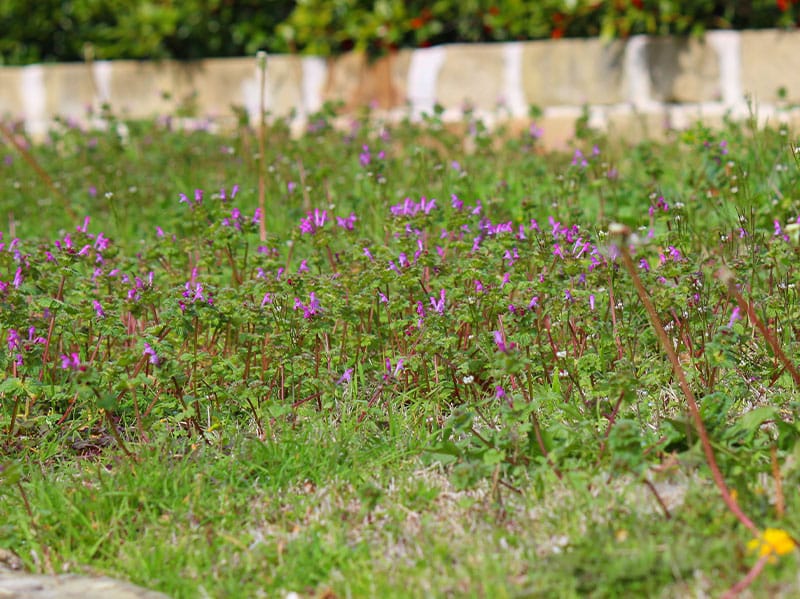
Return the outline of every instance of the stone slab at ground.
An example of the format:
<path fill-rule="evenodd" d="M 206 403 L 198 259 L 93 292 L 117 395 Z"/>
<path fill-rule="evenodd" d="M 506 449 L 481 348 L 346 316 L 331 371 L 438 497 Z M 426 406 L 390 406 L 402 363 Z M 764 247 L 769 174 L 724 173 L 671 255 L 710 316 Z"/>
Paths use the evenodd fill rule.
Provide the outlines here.
<path fill-rule="evenodd" d="M 153 591 L 125 582 L 105 577 L 87 577 L 68 574 L 52 576 L 46 575 L 35 575 L 24 572 L 19 558 L 8 550 L 0 548 L 0 599 L 169 599 L 167 595 Z"/>

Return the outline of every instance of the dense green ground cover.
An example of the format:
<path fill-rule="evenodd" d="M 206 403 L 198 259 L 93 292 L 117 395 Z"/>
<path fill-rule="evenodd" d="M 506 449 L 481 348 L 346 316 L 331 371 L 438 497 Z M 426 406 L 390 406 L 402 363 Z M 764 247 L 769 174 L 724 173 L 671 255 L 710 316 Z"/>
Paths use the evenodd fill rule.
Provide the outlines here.
<path fill-rule="evenodd" d="M 356 119 L 348 131 L 336 131 L 322 112 L 301 139 L 290 139 L 285 122 L 269 127 L 265 155 L 249 129 L 225 136 L 173 130 L 168 121 L 122 124 L 109 115 L 105 132 L 61 126 L 44 146 L 29 147 L 21 134 L 0 149 L 4 220 L 0 251 L 0 507 L 0 542 L 36 571 L 104 572 L 179 596 L 279 596 L 290 591 L 321 596 L 672 596 L 703 591 L 717 596 L 743 578 L 760 557 L 754 535 L 727 510 L 715 486 L 686 402 L 695 395 L 714 453 L 737 504 L 761 530 L 799 531 L 796 368 L 798 343 L 798 169 L 791 132 L 729 124 L 719 133 L 697 126 L 664 144 L 616 145 L 584 127 L 570 153 L 540 152 L 536 125 L 519 135 L 488 131 L 479 121 L 469 121 L 465 137 L 449 132 L 435 116 L 420 124 L 382 125 Z M 784 543 L 762 548 L 764 570 L 752 587 L 758 597 L 798 592 L 796 550 L 780 531 Z M 634 275 L 678 356 L 668 361 Z M 733 294 L 716 275 L 724 265 L 737 277 Z M 265 211 L 258 210 L 259 172 L 265 185 Z M 624 224 L 636 235 L 615 234 Z"/>

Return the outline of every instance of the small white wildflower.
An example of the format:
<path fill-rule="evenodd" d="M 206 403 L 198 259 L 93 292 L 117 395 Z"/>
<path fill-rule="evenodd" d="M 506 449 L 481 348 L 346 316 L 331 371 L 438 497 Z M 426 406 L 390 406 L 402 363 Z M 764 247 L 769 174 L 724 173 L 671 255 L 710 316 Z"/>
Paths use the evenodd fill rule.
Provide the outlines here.
<path fill-rule="evenodd" d="M 556 352 L 556 357 L 560 359 L 562 359 L 566 358 L 567 354 L 567 352 L 563 350 L 561 351 Z"/>
<path fill-rule="evenodd" d="M 462 383 L 466 385 L 471 384 L 474 380 L 474 376 L 472 375 L 468 375 L 464 377 L 463 376 Z"/>

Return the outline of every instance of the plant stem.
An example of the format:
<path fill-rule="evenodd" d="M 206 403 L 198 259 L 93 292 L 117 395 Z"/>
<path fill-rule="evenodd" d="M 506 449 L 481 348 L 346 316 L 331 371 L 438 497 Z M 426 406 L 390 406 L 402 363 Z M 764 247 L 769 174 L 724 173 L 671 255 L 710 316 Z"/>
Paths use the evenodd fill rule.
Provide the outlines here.
<path fill-rule="evenodd" d="M 256 54 L 259 73 L 259 118 L 258 141 L 259 145 L 258 174 L 258 202 L 260 214 L 259 225 L 259 229 L 260 239 L 262 243 L 266 241 L 265 187 L 266 187 L 264 171 L 265 163 L 265 138 L 266 134 L 265 111 L 265 95 L 267 56 L 266 52 L 261 51 Z"/>
<path fill-rule="evenodd" d="M 713 448 L 699 410 L 698 405 L 671 341 L 658 317 L 656 310 L 636 270 L 627 245 L 628 232 L 626 228 L 621 231 L 620 247 L 623 264 L 629 275 L 650 319 L 651 323 L 664 350 L 672 366 L 673 372 L 686 399 L 690 414 L 699 435 L 703 451 L 715 482 L 726 505 L 736 518 L 756 536 L 760 534 L 759 529 L 743 511 L 733 498 L 716 461 Z"/>

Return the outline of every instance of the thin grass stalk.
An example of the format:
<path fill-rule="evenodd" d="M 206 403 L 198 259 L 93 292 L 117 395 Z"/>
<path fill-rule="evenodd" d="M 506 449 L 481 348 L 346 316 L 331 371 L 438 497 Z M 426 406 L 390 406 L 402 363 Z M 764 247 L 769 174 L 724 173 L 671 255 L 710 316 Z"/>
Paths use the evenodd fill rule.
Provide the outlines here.
<path fill-rule="evenodd" d="M 722 599 L 733 599 L 738 596 L 753 583 L 763 570 L 770 558 L 769 554 L 761 557 L 741 580 L 722 595 Z"/>
<path fill-rule="evenodd" d="M 267 61 L 267 53 L 263 51 L 258 51 L 256 56 L 259 73 L 259 121 L 258 132 L 259 158 L 257 163 L 258 169 L 258 204 L 260 213 L 259 224 L 259 231 L 260 239 L 262 243 L 266 241 L 266 221 L 265 198 L 265 141 L 266 133 L 265 110 L 265 93 Z"/>
<path fill-rule="evenodd" d="M 673 372 L 686 399 L 690 415 L 697 430 L 705 457 L 711 471 L 713 479 L 718 488 L 725 504 L 738 520 L 756 536 L 760 535 L 759 529 L 743 511 L 732 496 L 717 463 L 708 433 L 703 422 L 695 396 L 688 383 L 686 376 L 670 339 L 663 326 L 647 291 L 638 275 L 627 245 L 630 231 L 627 227 L 619 226 L 611 229 L 611 233 L 617 233 L 620 239 L 620 249 L 623 265 L 631 278 L 637 293 L 643 304 L 661 345 L 672 366 Z"/>

